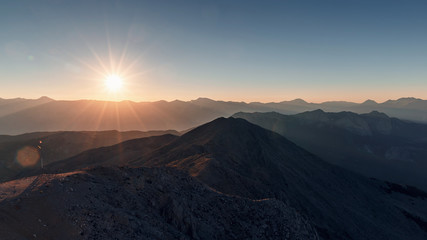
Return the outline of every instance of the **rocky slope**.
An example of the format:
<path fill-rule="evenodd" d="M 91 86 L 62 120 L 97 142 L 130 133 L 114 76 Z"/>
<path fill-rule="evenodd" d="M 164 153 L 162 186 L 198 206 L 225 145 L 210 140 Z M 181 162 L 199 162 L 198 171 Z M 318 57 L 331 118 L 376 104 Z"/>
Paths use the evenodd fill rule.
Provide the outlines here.
<path fill-rule="evenodd" d="M 221 118 L 197 128 L 165 144 L 153 139 L 139 145 L 141 147 L 155 144 L 156 148 L 146 148 L 138 153 L 137 149 L 131 156 L 116 151 L 112 156 L 114 146 L 98 151 L 93 150 L 69 159 L 55 163 L 48 167 L 49 171 L 59 172 L 91 165 L 92 159 L 97 159 L 95 165 L 113 165 L 120 164 L 129 166 L 172 167 L 186 172 L 216 190 L 223 193 L 253 199 L 273 198 L 288 204 L 310 220 L 322 239 L 425 239 L 427 235 L 425 224 L 427 220 L 427 202 L 422 191 L 412 188 L 371 180 L 327 163 L 296 145 L 280 135 L 252 124 L 242 119 Z M 135 140 L 131 145 L 136 144 L 140 140 Z"/>
<path fill-rule="evenodd" d="M 235 196 L 228 196 L 208 188 L 203 184 L 188 175 L 171 168 L 96 168 L 83 171 L 71 172 L 64 174 L 46 174 L 0 184 L 0 239 L 7 239 L 302 239 L 318 239 L 316 232 L 307 220 L 283 202 L 273 199 L 252 200 Z"/>

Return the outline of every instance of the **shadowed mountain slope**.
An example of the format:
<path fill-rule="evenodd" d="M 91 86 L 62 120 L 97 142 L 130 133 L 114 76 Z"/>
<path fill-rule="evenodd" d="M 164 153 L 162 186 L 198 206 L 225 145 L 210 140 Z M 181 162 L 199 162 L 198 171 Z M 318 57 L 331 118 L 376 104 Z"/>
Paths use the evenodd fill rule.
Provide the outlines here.
<path fill-rule="evenodd" d="M 156 136 L 130 140 L 117 144 L 113 146 L 91 149 L 64 160 L 53 162 L 45 167 L 44 171 L 49 172 L 63 172 L 91 167 L 102 166 L 108 167 L 115 166 L 132 166 L 139 167 L 143 165 L 129 164 L 133 159 L 137 159 L 143 156 L 148 156 L 157 150 L 179 138 L 178 136 L 167 134 L 166 135 Z M 37 170 L 36 172 L 31 171 L 32 174 L 41 172 Z"/>
<path fill-rule="evenodd" d="M 106 148 L 99 151 L 90 151 L 69 159 L 52 164 L 47 168 L 51 171 L 66 171 L 83 165 L 75 164 L 84 162 L 90 163 L 92 159 L 97 159 L 96 165 L 110 165 L 114 163 L 137 167 L 143 166 L 158 167 L 166 166 L 183 170 L 213 188 L 223 193 L 255 199 L 274 198 L 290 205 L 309 218 L 323 239 L 425 239 L 427 235 L 423 223 L 427 222 L 427 202 L 421 190 L 405 191 L 405 187 L 400 188 L 395 185 L 368 179 L 338 167 L 329 164 L 301 148 L 280 135 L 250 123 L 243 119 L 221 118 L 197 128 L 170 142 L 151 151 L 143 151 L 119 158 L 118 156 L 102 155 L 102 152 L 108 152 L 116 146 Z M 142 140 L 133 140 L 135 144 Z"/>
<path fill-rule="evenodd" d="M 318 239 L 315 229 L 297 212 L 282 202 L 274 199 L 254 200 L 229 196 L 213 191 L 193 178 L 174 169 L 162 168 L 138 168 L 134 169 L 122 168 L 96 168 L 91 170 L 57 174 L 41 175 L 0 184 L 0 239 L 174 239 L 296 239 L 303 240 Z"/>
<path fill-rule="evenodd" d="M 425 174 L 427 170 L 427 125 L 410 122 L 388 117 L 385 113 L 373 112 L 366 114 L 357 114 L 349 112 L 327 113 L 320 110 L 293 115 L 284 115 L 276 113 L 238 113 L 234 115 L 270 130 L 274 131 L 286 137 L 300 146 L 330 162 L 363 174 L 367 176 L 413 185 L 427 189 L 427 178 Z"/>
<path fill-rule="evenodd" d="M 68 158 L 90 149 L 113 145 L 131 139 L 168 134 L 180 135 L 177 131 L 170 130 L 168 131 L 151 131 L 147 132 L 133 131 L 124 132 L 112 131 L 90 132 L 46 132 L 26 134 L 14 136 L 0 136 L 0 181 L 6 180 L 22 171 L 26 171 L 40 168 L 40 161 L 39 157 L 41 156 L 45 165 L 50 163 Z M 25 159 L 20 159 L 17 155 L 21 153 L 22 158 L 28 158 L 33 157 L 27 155 L 32 153 L 36 155 L 34 161 L 27 164 Z M 25 155 L 26 151 L 30 152 Z"/>

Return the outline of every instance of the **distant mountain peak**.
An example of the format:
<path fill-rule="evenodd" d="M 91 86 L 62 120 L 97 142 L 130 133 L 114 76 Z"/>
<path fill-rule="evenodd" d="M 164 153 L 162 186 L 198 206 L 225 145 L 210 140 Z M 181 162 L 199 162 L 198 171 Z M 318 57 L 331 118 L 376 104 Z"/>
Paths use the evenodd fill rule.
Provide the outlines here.
<path fill-rule="evenodd" d="M 405 97 L 397 99 L 397 101 L 407 101 L 410 100 L 408 101 L 419 100 L 423 100 L 418 98 L 412 97 Z"/>
<path fill-rule="evenodd" d="M 236 130 L 245 126 L 246 125 L 253 125 L 246 120 L 239 118 L 235 118 L 231 117 L 227 118 L 221 117 L 210 122 L 196 128 L 189 132 L 184 135 L 191 135 L 196 133 L 203 132 L 208 135 L 217 134 L 221 134 L 229 132 L 233 130 L 233 129 Z"/>
<path fill-rule="evenodd" d="M 196 128 L 181 136 L 182 140 L 186 142 L 191 142 L 197 144 L 205 144 L 209 142 L 214 143 L 227 143 L 226 145 L 230 143 L 235 144 L 249 141 L 260 138 L 276 138 L 281 136 L 269 130 L 265 129 L 246 120 L 241 118 L 235 118 L 231 117 L 227 118 L 221 117 L 210 122 Z M 229 147 L 233 146 L 226 146 Z"/>
<path fill-rule="evenodd" d="M 326 112 L 321 109 L 315 109 L 317 110 L 303 112 L 295 115 L 304 115 L 309 116 L 320 115 L 324 115 Z"/>
<path fill-rule="evenodd" d="M 373 110 L 375 111 L 372 111 L 366 115 L 377 117 L 385 118 L 389 118 L 390 117 L 386 114 L 378 111 Z"/>
<path fill-rule="evenodd" d="M 369 99 L 365 101 L 361 104 L 366 105 L 375 105 L 378 103 L 376 101 Z"/>
<path fill-rule="evenodd" d="M 412 104 L 410 103 L 425 101 L 423 100 L 418 98 L 410 97 L 403 97 L 405 98 L 400 98 L 396 100 L 389 100 L 383 103 L 386 104 L 396 104 L 401 105 Z"/>
<path fill-rule="evenodd" d="M 324 113 L 326 112 L 321 109 L 317 109 L 310 112 L 315 113 Z"/>
<path fill-rule="evenodd" d="M 209 98 L 204 97 L 200 97 L 194 100 L 191 101 L 193 102 L 215 102 L 215 101 Z"/>
<path fill-rule="evenodd" d="M 309 103 L 304 100 L 300 98 L 296 98 L 298 99 L 295 99 L 288 102 L 299 104 L 307 104 Z"/>
<path fill-rule="evenodd" d="M 53 101 L 55 100 L 46 96 L 42 96 L 36 100 L 47 101 Z"/>
<path fill-rule="evenodd" d="M 331 113 L 326 112 L 321 109 L 317 109 L 317 110 L 303 112 L 298 114 L 295 114 L 294 116 L 302 120 L 302 119 L 310 121 L 328 121 L 329 118 Z"/>

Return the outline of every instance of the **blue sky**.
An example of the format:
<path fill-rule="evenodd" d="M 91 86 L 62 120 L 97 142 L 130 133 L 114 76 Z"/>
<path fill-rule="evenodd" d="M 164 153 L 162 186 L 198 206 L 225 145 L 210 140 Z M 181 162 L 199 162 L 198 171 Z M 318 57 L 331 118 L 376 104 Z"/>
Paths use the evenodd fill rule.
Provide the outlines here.
<path fill-rule="evenodd" d="M 59 0 L 37 1 L 3 2 L 0 11 L 0 97 L 7 98 L 16 97 L 35 98 L 45 95 L 58 99 L 99 99 L 144 101 L 181 99 L 186 100 L 204 97 L 226 100 L 249 101 L 277 101 L 301 98 L 311 101 L 341 100 L 362 101 L 369 98 L 380 101 L 409 96 L 427 99 L 427 1 L 241 1 L 237 0 L 215 1 L 64 1 Z M 122 90 L 112 94 L 105 90 L 104 83 L 105 76 L 113 72 L 125 78 Z"/>

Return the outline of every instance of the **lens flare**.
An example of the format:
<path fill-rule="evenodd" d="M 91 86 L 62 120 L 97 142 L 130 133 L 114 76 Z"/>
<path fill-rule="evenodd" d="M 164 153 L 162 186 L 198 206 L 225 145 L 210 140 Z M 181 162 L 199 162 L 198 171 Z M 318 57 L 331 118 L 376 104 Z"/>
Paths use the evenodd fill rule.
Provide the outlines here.
<path fill-rule="evenodd" d="M 35 148 L 30 146 L 26 146 L 17 151 L 16 160 L 21 166 L 26 167 L 32 166 L 36 164 L 39 161 L 40 157 L 39 151 Z"/>

